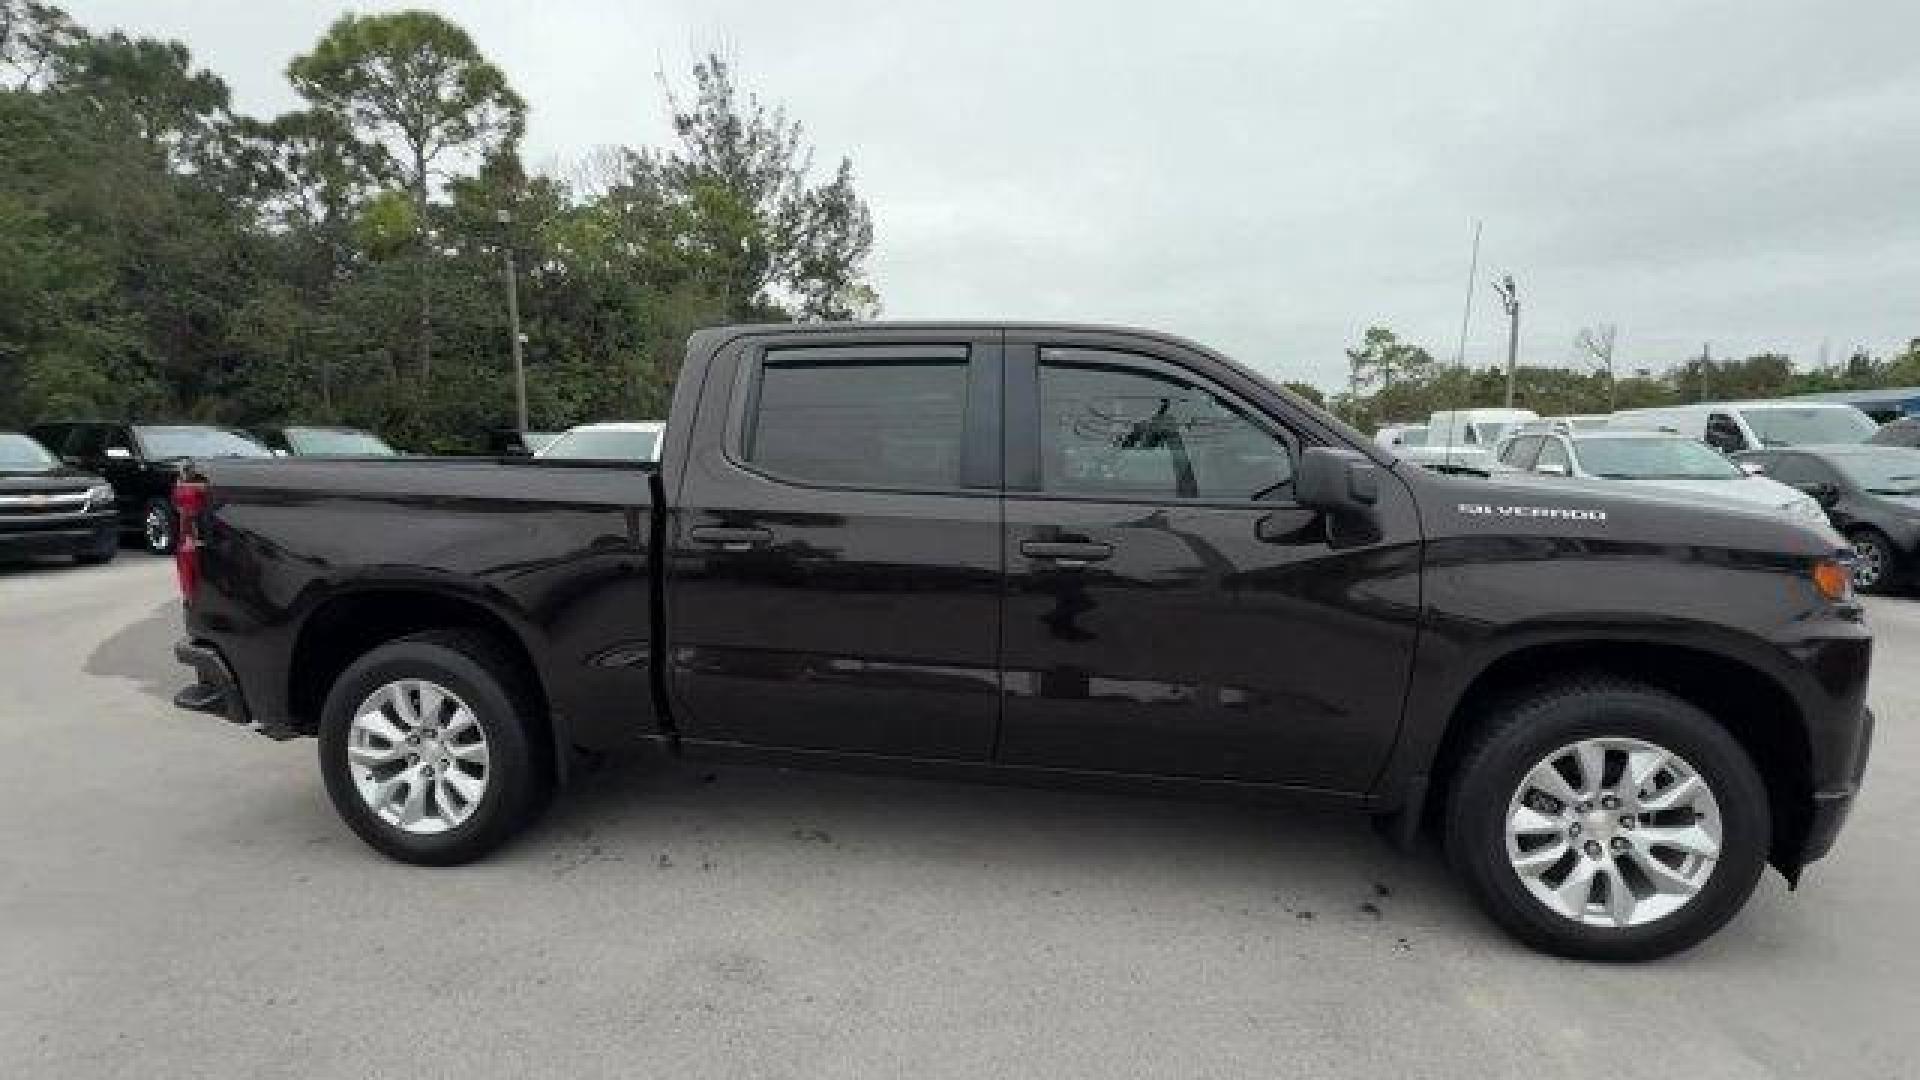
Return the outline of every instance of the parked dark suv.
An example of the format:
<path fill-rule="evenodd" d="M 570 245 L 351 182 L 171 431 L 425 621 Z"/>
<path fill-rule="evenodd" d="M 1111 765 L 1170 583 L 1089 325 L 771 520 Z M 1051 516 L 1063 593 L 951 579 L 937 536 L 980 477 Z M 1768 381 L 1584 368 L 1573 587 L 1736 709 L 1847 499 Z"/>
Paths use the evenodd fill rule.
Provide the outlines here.
<path fill-rule="evenodd" d="M 170 494 L 182 461 L 192 459 L 272 456 L 267 447 L 241 432 L 204 425 L 154 425 L 94 422 L 64 422 L 35 425 L 29 433 L 71 465 L 104 477 L 114 490 L 120 530 L 139 533 L 147 550 L 160 554 L 172 552 L 178 532 Z"/>
<path fill-rule="evenodd" d="M 1916 567 L 1920 567 L 1920 449 L 1872 444 L 1771 449 L 1740 455 L 1738 460 L 1760 464 L 1768 477 L 1806 492 L 1821 502 L 1834 528 L 1847 538 L 1856 552 L 1852 570 L 1855 587 L 1863 593 L 1896 592 L 1910 584 Z"/>
<path fill-rule="evenodd" d="M 65 465 L 34 438 L 15 432 L 0 430 L 0 558 L 40 555 L 69 555 L 83 563 L 104 563 L 114 558 L 118 543 L 112 490 L 98 477 Z"/>

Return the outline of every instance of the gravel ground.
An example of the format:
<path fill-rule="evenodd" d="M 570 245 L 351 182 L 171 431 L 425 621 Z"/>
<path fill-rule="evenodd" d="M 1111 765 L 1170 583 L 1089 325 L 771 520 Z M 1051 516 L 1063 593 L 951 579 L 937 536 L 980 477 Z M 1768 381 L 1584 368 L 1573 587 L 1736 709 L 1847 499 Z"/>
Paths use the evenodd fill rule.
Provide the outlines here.
<path fill-rule="evenodd" d="M 169 564 L 130 552 L 110 568 L 0 567 L 0 1074 L 12 1076 L 468 1076 L 1117 1077 L 1121 1076 L 1812 1077 L 1920 1076 L 1910 1025 L 1920 1005 L 1920 836 L 1911 825 L 1920 809 L 1920 601 L 1876 601 L 1878 742 L 1865 793 L 1836 852 L 1794 895 L 1771 873 L 1743 916 L 1699 950 L 1657 965 L 1613 969 L 1546 959 L 1513 946 L 1476 912 L 1433 853 L 1401 858 L 1356 818 L 1295 811 L 655 762 L 620 765 L 591 776 L 505 853 L 474 867 L 430 871 L 385 862 L 355 840 L 329 810 L 307 741 L 276 744 L 166 704 L 185 678 L 169 654 L 178 624 Z"/>

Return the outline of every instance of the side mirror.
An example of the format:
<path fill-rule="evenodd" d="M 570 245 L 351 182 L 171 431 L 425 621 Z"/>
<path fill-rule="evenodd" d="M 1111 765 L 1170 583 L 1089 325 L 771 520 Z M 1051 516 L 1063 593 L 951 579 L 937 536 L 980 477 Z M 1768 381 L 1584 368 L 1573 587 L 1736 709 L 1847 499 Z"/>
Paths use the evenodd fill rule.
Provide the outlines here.
<path fill-rule="evenodd" d="M 1765 467 L 1762 463 L 1755 461 L 1742 461 L 1737 463 L 1741 470 L 1748 476 L 1763 476 L 1766 472 Z"/>
<path fill-rule="evenodd" d="M 116 460 L 131 460 L 133 455 L 128 448 L 121 446 L 111 446 L 106 448 L 105 454 L 106 458 Z"/>
<path fill-rule="evenodd" d="M 1295 483 L 1295 498 L 1302 506 L 1330 513 L 1365 511 L 1377 502 L 1379 495 L 1378 467 L 1369 459 L 1350 449 L 1314 446 L 1304 451 Z"/>
<path fill-rule="evenodd" d="M 1836 485 L 1829 482 L 1817 481 L 1794 486 L 1813 498 L 1824 508 L 1830 509 L 1840 501 L 1841 493 Z"/>

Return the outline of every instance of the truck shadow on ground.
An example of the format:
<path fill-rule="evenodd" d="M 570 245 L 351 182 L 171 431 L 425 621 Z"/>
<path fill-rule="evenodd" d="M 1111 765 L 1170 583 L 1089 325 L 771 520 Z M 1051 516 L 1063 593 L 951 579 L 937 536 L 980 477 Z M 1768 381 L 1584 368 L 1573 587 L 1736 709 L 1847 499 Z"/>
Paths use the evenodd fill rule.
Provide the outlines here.
<path fill-rule="evenodd" d="M 173 659 L 172 647 L 183 631 L 177 601 L 168 600 L 159 604 L 147 615 L 130 623 L 101 642 L 86 659 L 83 669 L 88 675 L 132 681 L 140 693 L 171 703 L 174 693 L 191 681 L 191 674 Z"/>
<path fill-rule="evenodd" d="M 1473 909 L 1430 844 L 1408 855 L 1379 836 L 1363 814 L 1304 808 L 728 765 L 717 767 L 650 754 L 615 762 L 577 779 L 505 858 L 546 864 L 556 876 L 645 873 L 759 877 L 771 871 L 786 878 L 880 875 L 905 878 L 961 873 L 994 879 L 995 886 L 1051 895 L 1136 893 L 1141 899 L 1210 897 L 1240 913 L 1283 918 L 1310 927 L 1343 924 L 1383 937 L 1389 947 L 1407 948 L 1434 929 L 1506 947 L 1505 940 Z"/>

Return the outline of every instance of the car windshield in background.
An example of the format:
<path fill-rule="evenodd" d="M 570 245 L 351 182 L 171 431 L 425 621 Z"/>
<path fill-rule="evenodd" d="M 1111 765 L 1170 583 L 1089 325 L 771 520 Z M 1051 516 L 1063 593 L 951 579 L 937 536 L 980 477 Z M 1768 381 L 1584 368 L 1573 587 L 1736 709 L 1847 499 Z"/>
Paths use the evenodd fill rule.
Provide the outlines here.
<path fill-rule="evenodd" d="M 1764 446 L 1862 443 L 1870 438 L 1877 428 L 1871 419 L 1853 408 L 1790 408 L 1743 409 L 1742 416 Z"/>
<path fill-rule="evenodd" d="M 37 441 L 27 436 L 11 432 L 0 432 L 0 468 L 18 471 L 51 471 L 59 465 L 58 460 Z"/>
<path fill-rule="evenodd" d="M 656 433 L 640 431 L 595 430 L 565 432 L 540 452 L 540 457 L 577 460 L 617 460 L 649 462 L 655 461 Z"/>
<path fill-rule="evenodd" d="M 1920 494 L 1920 449 L 1890 447 L 1870 452 L 1834 454 L 1829 459 L 1851 482 L 1872 493 L 1903 495 Z"/>
<path fill-rule="evenodd" d="M 1501 422 L 1482 422 L 1471 425 L 1477 436 L 1479 444 L 1485 446 L 1490 446 L 1496 442 L 1513 426 L 1509 423 Z"/>
<path fill-rule="evenodd" d="M 1400 438 L 1401 445 L 1407 447 L 1422 447 L 1426 446 L 1427 432 L 1423 430 L 1410 430 L 1403 433 Z"/>
<path fill-rule="evenodd" d="M 1614 479 L 1733 479 L 1745 475 L 1721 454 L 1703 443 L 1688 438 L 1590 437 L 1577 440 L 1576 449 L 1582 466 L 1587 473 Z"/>
<path fill-rule="evenodd" d="M 396 451 L 381 439 L 366 432 L 347 429 L 310 428 L 287 428 L 285 433 L 288 444 L 295 454 L 303 456 L 396 456 Z"/>
<path fill-rule="evenodd" d="M 247 437 L 219 428 L 191 426 L 155 426 L 137 428 L 136 432 L 145 455 L 153 459 L 243 457 L 269 457 L 271 453 L 265 446 Z"/>

